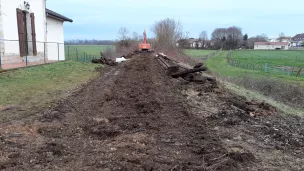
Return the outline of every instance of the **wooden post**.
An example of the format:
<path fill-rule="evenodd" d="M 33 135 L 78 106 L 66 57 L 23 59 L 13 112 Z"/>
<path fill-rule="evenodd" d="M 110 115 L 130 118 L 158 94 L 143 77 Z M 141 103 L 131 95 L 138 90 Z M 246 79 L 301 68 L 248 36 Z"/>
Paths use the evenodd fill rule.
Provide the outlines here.
<path fill-rule="evenodd" d="M 68 44 L 68 60 L 70 60 L 70 53 L 69 52 L 70 46 Z"/>
<path fill-rule="evenodd" d="M 76 60 L 78 63 L 78 48 L 76 48 Z"/>
<path fill-rule="evenodd" d="M 302 68 L 300 68 L 296 76 L 297 77 L 299 77 L 302 70 Z"/>
<path fill-rule="evenodd" d="M 268 70 L 268 65 L 269 64 L 265 63 L 264 70 L 264 72 L 267 72 Z"/>

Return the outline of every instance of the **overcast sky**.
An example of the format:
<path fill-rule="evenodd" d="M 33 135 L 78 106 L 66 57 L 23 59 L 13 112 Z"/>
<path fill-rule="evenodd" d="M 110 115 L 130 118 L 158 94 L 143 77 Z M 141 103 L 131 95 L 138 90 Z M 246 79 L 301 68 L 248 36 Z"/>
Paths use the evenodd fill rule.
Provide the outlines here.
<path fill-rule="evenodd" d="M 74 20 L 74 23 L 65 23 L 65 40 L 76 39 L 103 39 L 112 40 L 117 38 L 117 32 L 122 25 L 127 28 L 132 32 L 137 32 L 142 34 L 143 30 L 147 29 L 148 37 L 152 37 L 151 26 L 154 22 L 169 17 L 180 21 L 183 25 L 184 30 L 190 32 L 190 37 L 198 37 L 200 32 L 205 29 L 210 35 L 215 28 L 233 26 L 238 26 L 242 28 L 244 34 L 248 33 L 249 37 L 264 33 L 270 38 L 277 37 L 280 32 L 284 32 L 286 36 L 294 36 L 295 34 L 304 32 L 304 8 L 304 0 L 249 0 L 189 0 L 185 1 L 179 0 L 47 0 L 47 7 Z"/>

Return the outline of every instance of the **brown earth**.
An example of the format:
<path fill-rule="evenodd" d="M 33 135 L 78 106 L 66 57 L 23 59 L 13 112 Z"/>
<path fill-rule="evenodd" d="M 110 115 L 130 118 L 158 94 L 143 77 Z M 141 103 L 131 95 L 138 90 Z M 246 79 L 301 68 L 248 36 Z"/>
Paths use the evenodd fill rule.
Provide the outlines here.
<path fill-rule="evenodd" d="M 247 101 L 244 97 L 235 96 L 218 84 L 210 83 L 200 84 L 190 83 L 182 79 L 169 78 L 164 70 L 154 57 L 148 55 L 136 56 L 129 61 L 114 67 L 106 67 L 101 76 L 67 98 L 59 102 L 57 106 L 22 119 L 1 123 L 0 128 L 0 169 L 7 170 L 145 170 L 304 170 L 304 135 L 303 118 L 294 116 L 283 116 L 272 107 L 264 103 Z"/>

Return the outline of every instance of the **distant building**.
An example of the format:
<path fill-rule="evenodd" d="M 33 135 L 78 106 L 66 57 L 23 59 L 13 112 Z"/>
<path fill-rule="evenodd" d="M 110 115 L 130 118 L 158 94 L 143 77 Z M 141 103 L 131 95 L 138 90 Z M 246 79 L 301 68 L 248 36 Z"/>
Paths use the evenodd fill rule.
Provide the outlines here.
<path fill-rule="evenodd" d="M 280 42 L 291 42 L 292 37 L 285 36 L 283 37 L 279 37 L 278 40 Z"/>
<path fill-rule="evenodd" d="M 268 42 L 277 42 L 279 40 L 276 38 L 270 38 L 269 37 Z"/>
<path fill-rule="evenodd" d="M 190 38 L 188 39 L 183 39 L 179 40 L 177 44 L 175 44 L 179 47 L 188 48 L 202 48 L 202 44 L 204 44 L 198 39 Z"/>
<path fill-rule="evenodd" d="M 259 50 L 277 50 L 275 49 L 288 50 L 290 47 L 290 43 L 288 42 L 255 42 L 254 47 L 254 49 Z"/>
<path fill-rule="evenodd" d="M 268 42 L 291 42 L 292 37 L 286 36 L 282 37 L 276 38 L 270 38 L 269 37 Z"/>
<path fill-rule="evenodd" d="M 291 45 L 294 47 L 297 47 L 302 46 L 303 42 L 304 44 L 304 33 L 300 34 L 295 35 L 297 36 L 292 37 L 291 41 Z"/>

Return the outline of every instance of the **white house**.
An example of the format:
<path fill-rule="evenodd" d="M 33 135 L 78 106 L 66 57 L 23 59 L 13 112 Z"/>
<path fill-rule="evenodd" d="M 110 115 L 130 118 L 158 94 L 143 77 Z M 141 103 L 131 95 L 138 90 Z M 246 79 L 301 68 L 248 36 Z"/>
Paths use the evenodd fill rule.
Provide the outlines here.
<path fill-rule="evenodd" d="M 297 34 L 297 35 L 293 37 L 291 42 L 293 47 L 298 47 L 303 45 L 304 41 L 304 33 L 300 34 Z"/>
<path fill-rule="evenodd" d="M 288 50 L 290 47 L 290 43 L 288 42 L 255 42 L 254 47 L 254 49 L 261 50 L 277 50 L 275 49 Z"/>
<path fill-rule="evenodd" d="M 203 42 L 201 40 L 192 38 L 188 38 L 190 39 L 183 39 L 179 40 L 177 44 L 176 45 L 177 47 L 182 46 L 186 48 L 202 48 L 203 44 Z"/>
<path fill-rule="evenodd" d="M 72 20 L 46 8 L 46 4 L 45 0 L 0 0 L 0 51 L 2 62 L 2 64 L 24 62 L 25 56 L 30 62 L 34 61 L 49 60 L 65 60 L 63 23 L 66 21 L 73 22 Z"/>

